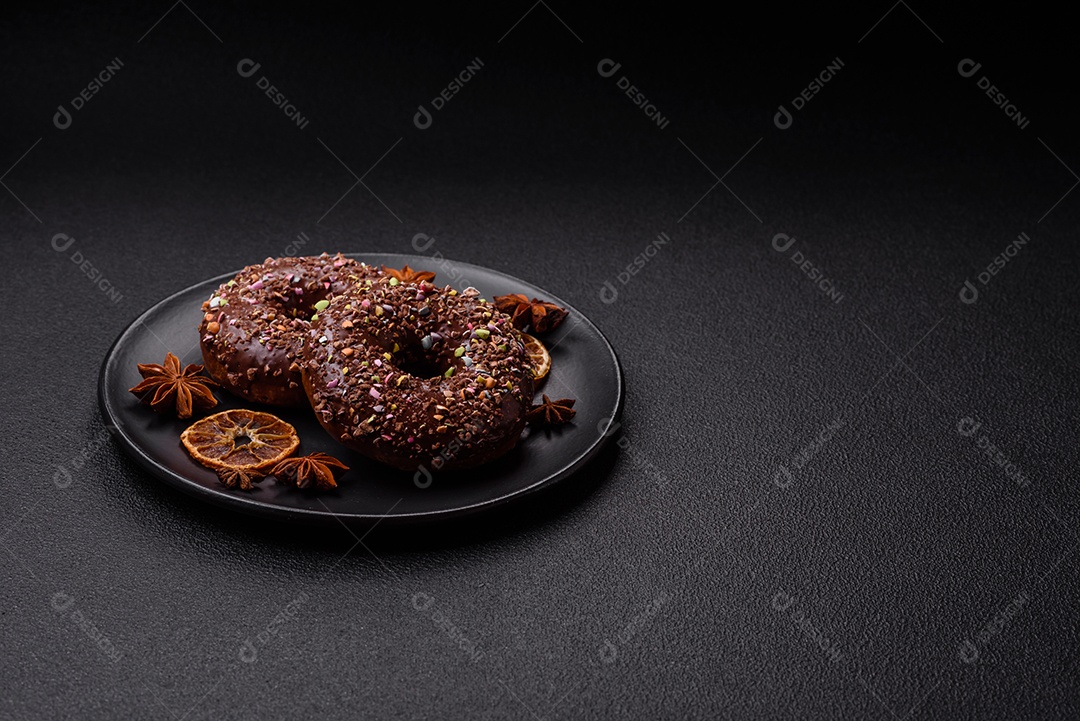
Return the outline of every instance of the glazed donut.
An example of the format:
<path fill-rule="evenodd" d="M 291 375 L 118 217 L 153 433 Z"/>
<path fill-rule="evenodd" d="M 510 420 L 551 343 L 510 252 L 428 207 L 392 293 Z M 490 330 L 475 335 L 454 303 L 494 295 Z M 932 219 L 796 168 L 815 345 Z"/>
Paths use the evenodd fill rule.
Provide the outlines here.
<path fill-rule="evenodd" d="M 312 317 L 331 296 L 353 286 L 358 281 L 379 277 L 380 270 L 339 255 L 324 254 L 313 257 L 266 259 L 262 264 L 249 266 L 223 285 L 202 305 L 203 317 L 199 327 L 200 343 L 206 371 L 227 390 L 249 401 L 281 406 L 303 407 L 307 405 L 299 367 L 300 353 Z"/>
<path fill-rule="evenodd" d="M 534 394 L 532 370 L 519 332 L 513 328 L 511 320 L 471 288 L 462 293 L 425 282 L 412 284 L 386 277 L 364 280 L 336 295 L 307 332 L 302 369 L 303 384 L 318 420 L 335 439 L 361 454 L 403 470 L 466 468 L 485 463 L 508 452 L 519 441 Z"/>

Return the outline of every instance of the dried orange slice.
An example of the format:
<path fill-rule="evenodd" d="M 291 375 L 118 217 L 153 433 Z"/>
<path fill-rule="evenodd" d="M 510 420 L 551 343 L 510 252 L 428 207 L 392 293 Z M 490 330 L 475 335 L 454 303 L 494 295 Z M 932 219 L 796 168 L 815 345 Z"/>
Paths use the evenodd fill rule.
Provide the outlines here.
<path fill-rule="evenodd" d="M 540 380 L 547 376 L 551 368 L 551 357 L 543 343 L 535 337 L 528 334 L 522 333 L 526 353 L 531 363 L 534 376 L 534 380 Z"/>
<path fill-rule="evenodd" d="M 211 415 L 193 424 L 182 433 L 181 441 L 193 458 L 203 465 L 215 469 L 233 469 L 256 470 L 271 466 L 292 454 L 299 445 L 299 438 L 293 426 L 271 414 L 243 409 L 234 409 Z"/>

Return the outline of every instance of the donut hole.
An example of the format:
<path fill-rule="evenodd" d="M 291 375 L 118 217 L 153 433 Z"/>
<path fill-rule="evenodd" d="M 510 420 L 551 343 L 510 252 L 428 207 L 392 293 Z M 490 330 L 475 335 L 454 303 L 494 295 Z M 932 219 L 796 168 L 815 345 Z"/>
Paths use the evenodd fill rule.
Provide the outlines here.
<path fill-rule="evenodd" d="M 451 364 L 442 359 L 430 357 L 423 352 L 418 342 L 415 347 L 407 347 L 395 361 L 398 371 L 404 374 L 423 379 L 434 379 L 443 375 Z"/>
<path fill-rule="evenodd" d="M 319 302 L 329 298 L 329 291 L 323 292 L 317 289 L 308 289 L 302 296 L 294 293 L 288 293 L 279 297 L 275 296 L 269 304 L 276 306 L 278 312 L 292 318 L 309 319 L 319 311 L 315 306 Z"/>

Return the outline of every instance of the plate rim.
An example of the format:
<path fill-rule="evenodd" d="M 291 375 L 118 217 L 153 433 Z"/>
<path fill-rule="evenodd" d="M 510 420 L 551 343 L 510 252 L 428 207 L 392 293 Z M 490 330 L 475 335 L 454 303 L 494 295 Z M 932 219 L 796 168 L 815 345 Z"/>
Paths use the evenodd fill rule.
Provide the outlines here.
<path fill-rule="evenodd" d="M 600 338 L 611 357 L 617 378 L 617 397 L 614 412 L 609 419 L 607 432 L 601 433 L 586 451 L 562 470 L 522 489 L 468 505 L 442 510 L 389 514 L 343 513 L 330 510 L 291 508 L 252 498 L 237 497 L 212 490 L 158 463 L 127 435 L 114 412 L 106 393 L 106 377 L 110 362 L 118 345 L 153 311 L 199 285 L 234 277 L 241 270 L 237 270 L 197 282 L 171 294 L 147 307 L 122 329 L 107 350 L 100 365 L 98 379 L 98 396 L 99 408 L 109 433 L 139 465 L 157 480 L 190 496 L 213 505 L 238 511 L 247 515 L 299 523 L 323 522 L 332 518 L 340 522 L 350 521 L 358 523 L 379 522 L 400 525 L 438 522 L 482 513 L 516 502 L 559 483 L 588 465 L 608 444 L 613 435 L 611 431 L 621 418 L 626 394 L 624 373 L 616 351 L 608 338 L 590 318 L 572 305 L 543 289 L 548 299 L 577 314 Z M 518 282 L 522 279 L 499 270 L 443 257 L 440 262 L 472 268 Z M 357 251 L 340 254 L 363 261 L 359 256 L 374 255 L 388 257 L 417 258 L 416 254 Z"/>

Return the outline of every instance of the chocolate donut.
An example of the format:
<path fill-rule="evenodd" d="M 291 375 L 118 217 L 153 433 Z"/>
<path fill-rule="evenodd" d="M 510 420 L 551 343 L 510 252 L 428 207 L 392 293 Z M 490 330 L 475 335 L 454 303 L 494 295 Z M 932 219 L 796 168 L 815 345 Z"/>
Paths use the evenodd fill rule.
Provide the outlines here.
<path fill-rule="evenodd" d="M 379 277 L 380 270 L 339 255 L 331 256 L 325 253 L 316 257 L 266 259 L 262 264 L 249 266 L 219 288 L 202 306 L 204 315 L 199 330 L 206 371 L 227 390 L 249 401 L 282 406 L 302 407 L 308 405 L 300 373 L 300 352 L 312 318 L 330 297 L 353 286 L 356 282 Z"/>
<path fill-rule="evenodd" d="M 521 435 L 533 396 L 533 374 L 519 333 L 506 316 L 471 288 L 460 294 L 448 286 L 442 289 L 426 282 L 414 284 L 387 277 L 364 280 L 334 297 L 308 330 L 302 372 L 304 386 L 319 421 L 334 438 L 363 455 L 404 470 L 472 467 L 491 460 L 512 449 Z"/>

